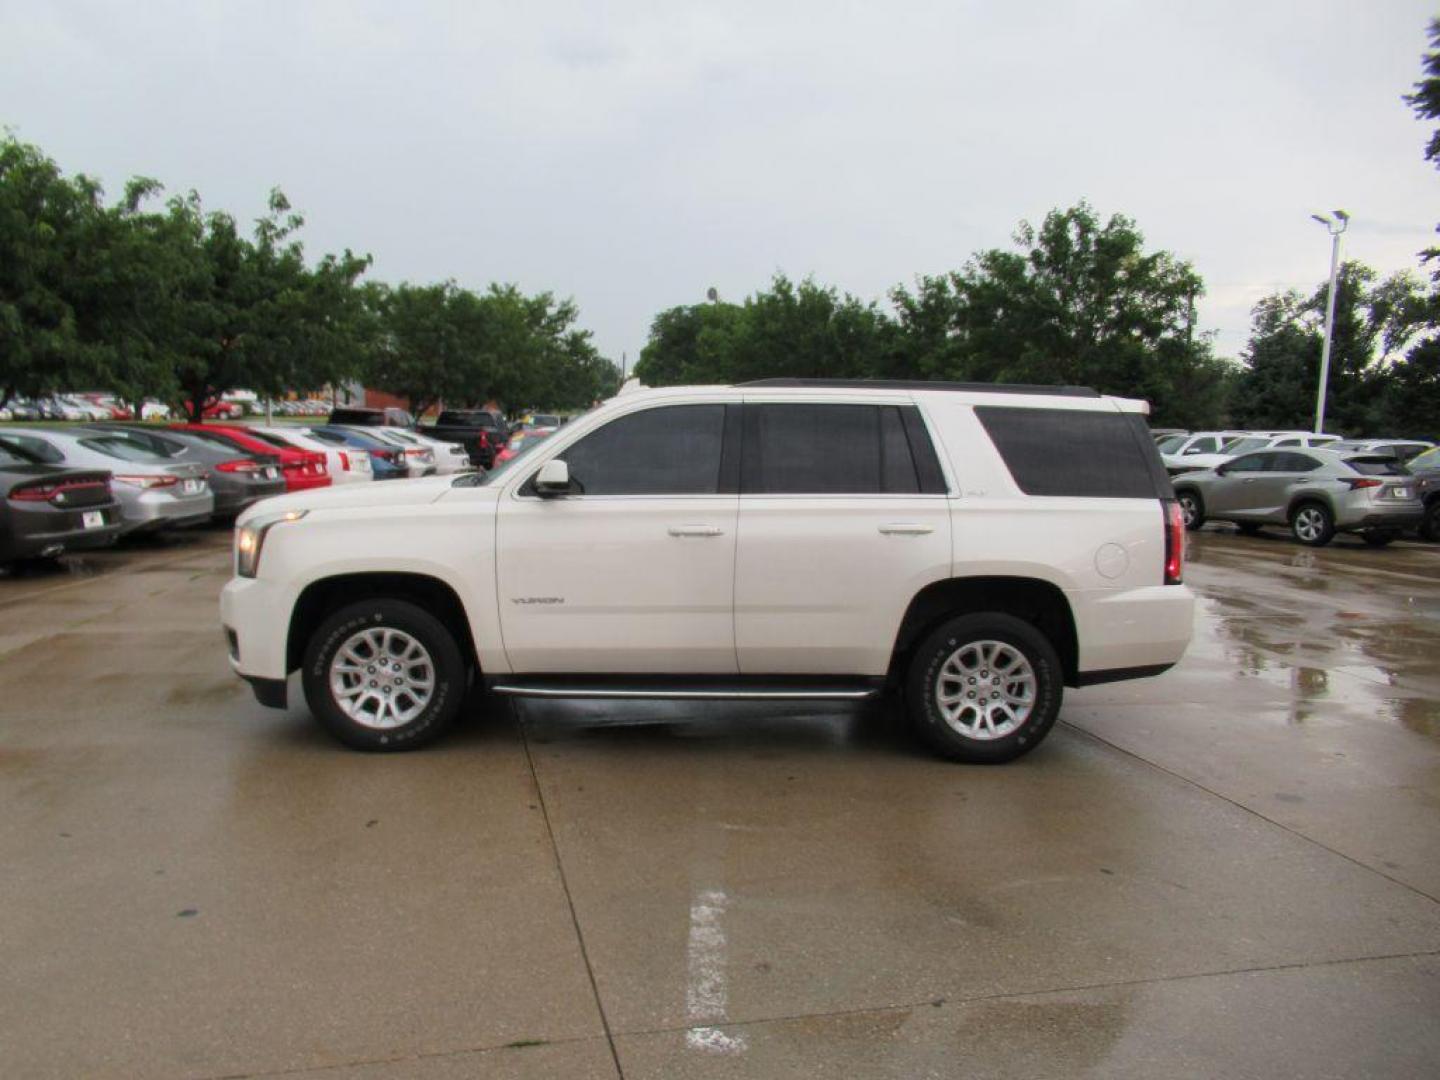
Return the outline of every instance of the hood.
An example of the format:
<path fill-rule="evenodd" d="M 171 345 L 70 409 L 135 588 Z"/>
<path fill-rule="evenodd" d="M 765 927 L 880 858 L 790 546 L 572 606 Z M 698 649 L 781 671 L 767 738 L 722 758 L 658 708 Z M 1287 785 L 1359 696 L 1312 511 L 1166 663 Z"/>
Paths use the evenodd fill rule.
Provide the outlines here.
<path fill-rule="evenodd" d="M 454 476 L 439 476 L 421 479 L 336 485 L 269 498 L 242 514 L 236 524 L 242 524 L 257 514 L 281 513 L 293 510 L 317 511 L 429 504 L 437 500 L 452 488 Z"/>

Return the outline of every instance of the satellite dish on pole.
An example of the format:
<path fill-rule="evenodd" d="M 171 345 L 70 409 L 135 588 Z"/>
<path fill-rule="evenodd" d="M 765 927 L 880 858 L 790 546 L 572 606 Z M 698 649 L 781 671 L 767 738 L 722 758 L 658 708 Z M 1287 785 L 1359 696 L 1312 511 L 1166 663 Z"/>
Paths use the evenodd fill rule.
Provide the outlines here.
<path fill-rule="evenodd" d="M 716 288 L 713 286 L 707 289 L 706 296 L 707 300 L 712 303 L 718 303 L 718 293 Z"/>

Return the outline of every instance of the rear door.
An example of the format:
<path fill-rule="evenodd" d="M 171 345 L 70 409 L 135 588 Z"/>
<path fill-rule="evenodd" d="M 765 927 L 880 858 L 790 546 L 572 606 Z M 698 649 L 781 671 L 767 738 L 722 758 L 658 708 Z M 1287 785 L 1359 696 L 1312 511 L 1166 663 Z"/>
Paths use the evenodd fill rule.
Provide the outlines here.
<path fill-rule="evenodd" d="M 927 583 L 949 575 L 951 563 L 950 515 L 944 479 L 924 421 L 912 402 L 786 400 L 746 395 L 735 587 L 735 645 L 741 674 L 824 674 L 879 675 L 886 671 L 899 623 L 911 598 Z"/>

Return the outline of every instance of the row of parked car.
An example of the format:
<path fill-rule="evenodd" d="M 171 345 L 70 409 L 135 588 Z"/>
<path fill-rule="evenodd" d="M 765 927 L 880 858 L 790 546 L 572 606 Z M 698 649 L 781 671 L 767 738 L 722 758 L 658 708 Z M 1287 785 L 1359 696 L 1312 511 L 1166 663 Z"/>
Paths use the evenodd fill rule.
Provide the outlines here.
<path fill-rule="evenodd" d="M 1266 527 L 1287 527 L 1295 541 L 1310 546 L 1324 546 L 1339 533 L 1355 533 L 1373 547 L 1384 547 L 1411 529 L 1427 540 L 1440 541 L 1440 450 L 1428 441 L 1408 439 L 1346 439 L 1334 434 L 1287 431 L 1156 432 L 1157 446 L 1171 478 L 1188 528 L 1199 529 L 1208 521 L 1227 521 L 1250 535 Z"/>
<path fill-rule="evenodd" d="M 363 428 L 326 424 L 320 426 L 174 423 L 166 426 L 94 420 L 62 428 L 9 425 L 0 429 L 0 564 L 105 546 L 123 536 L 202 524 L 216 517 L 231 518 L 262 498 L 329 485 L 465 472 L 475 469 L 465 448 L 397 428 Z"/>
<path fill-rule="evenodd" d="M 37 398 L 12 398 L 0 408 L 0 421 L 101 421 L 134 419 L 134 410 L 131 405 L 121 402 L 113 394 L 95 393 L 52 394 Z M 158 401 L 148 398 L 141 406 L 142 418 L 147 420 L 166 419 L 171 415 L 170 408 Z"/>

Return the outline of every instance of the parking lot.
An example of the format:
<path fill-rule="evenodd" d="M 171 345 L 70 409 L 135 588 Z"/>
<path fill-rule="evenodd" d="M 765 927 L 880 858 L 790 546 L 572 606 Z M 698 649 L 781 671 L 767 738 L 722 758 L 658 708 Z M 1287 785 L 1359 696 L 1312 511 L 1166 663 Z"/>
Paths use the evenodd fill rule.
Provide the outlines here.
<path fill-rule="evenodd" d="M 340 750 L 311 723 L 294 691 L 290 713 L 262 709 L 227 666 L 215 601 L 229 570 L 228 531 L 203 531 L 70 560 L 67 570 L 0 579 L 0 1059 L 13 1077 L 539 1077 L 1434 1076 L 1440 1040 L 1440 548 L 1403 542 L 1376 552 L 1347 537 L 1322 550 L 1212 528 L 1191 536 L 1188 579 L 1201 598 L 1194 643 L 1183 665 L 1161 678 L 1070 691 L 1056 733 L 1030 757 L 995 769 L 945 764 L 915 746 L 885 711 L 497 704 L 430 751 L 376 757 Z"/>

